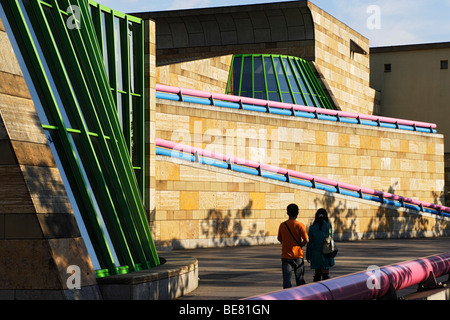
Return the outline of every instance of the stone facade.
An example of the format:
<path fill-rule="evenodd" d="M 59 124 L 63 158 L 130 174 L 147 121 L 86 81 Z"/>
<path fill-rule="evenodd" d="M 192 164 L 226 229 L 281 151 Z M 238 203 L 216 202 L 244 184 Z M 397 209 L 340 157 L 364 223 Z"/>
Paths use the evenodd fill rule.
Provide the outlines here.
<path fill-rule="evenodd" d="M 320 120 L 315 120 L 246 111 L 236 111 L 225 108 L 158 100 L 156 116 L 156 134 L 158 138 L 177 142 L 250 160 L 256 161 L 373 189 L 397 194 L 432 202 L 441 202 L 443 198 L 444 180 L 443 136 L 439 134 L 429 134 L 359 125 L 352 125 Z"/>
<path fill-rule="evenodd" d="M 450 219 L 437 219 L 433 216 L 403 209 L 394 209 L 385 205 L 380 206 L 368 201 L 306 188 L 226 170 L 157 156 L 157 172 L 156 215 L 151 227 L 156 240 L 162 245 L 178 248 L 216 247 L 240 245 L 260 245 L 277 243 L 277 234 L 280 223 L 287 219 L 286 206 L 291 203 L 299 204 L 300 211 L 299 219 L 308 227 L 313 221 L 314 215 L 318 208 L 324 208 L 328 211 L 337 239 L 348 240 L 381 238 L 416 237 L 449 235 Z"/>
<path fill-rule="evenodd" d="M 379 109 L 375 99 L 376 95 L 375 90 L 370 87 L 370 69 L 369 40 L 329 14 L 308 1 L 308 6 L 311 11 L 314 24 L 315 38 L 315 62 L 323 74 L 333 94 L 336 98 L 341 109 L 346 111 L 367 114 L 379 113 Z M 358 46 L 359 52 L 355 52 L 354 45 Z"/>
<path fill-rule="evenodd" d="M 157 83 L 179 87 L 199 90 L 208 92 L 225 93 L 231 65 L 232 55 L 231 55 L 180 63 L 163 66 L 157 68 Z"/>
<path fill-rule="evenodd" d="M 427 134 L 357 125 L 342 124 L 331 122 L 256 113 L 248 111 L 235 111 L 214 107 L 169 101 L 159 99 L 157 103 L 156 122 L 156 137 L 229 155 L 273 165 L 343 182 L 436 203 L 443 203 L 444 173 L 443 136 L 438 134 Z M 356 239 L 366 237 L 411 236 L 419 234 L 434 234 L 435 223 L 447 226 L 446 220 L 430 222 L 433 218 L 404 213 L 358 200 L 350 200 L 338 195 L 322 194 L 309 190 L 299 191 L 293 187 L 267 181 L 255 182 L 255 178 L 232 174 L 202 166 L 175 163 L 158 156 L 156 171 L 156 213 L 152 223 L 156 240 L 186 247 L 201 245 L 249 244 L 273 242 L 280 219 L 285 218 L 285 206 L 294 201 L 303 208 L 309 223 L 318 207 L 325 207 L 337 219 L 336 234 L 345 239 Z"/>
<path fill-rule="evenodd" d="M 264 114 L 241 111 L 237 112 L 218 108 L 159 100 L 156 111 L 156 137 L 242 158 L 265 163 L 356 185 L 440 204 L 444 203 L 445 168 L 444 161 L 444 138 L 442 134 L 426 134 Z M 232 53 L 266 53 L 292 55 L 311 61 L 333 100 L 340 110 L 365 114 L 380 114 L 380 94 L 370 87 L 370 57 L 369 40 L 308 1 L 291 3 L 283 3 L 276 8 L 270 5 L 261 5 L 143 14 L 164 25 L 157 35 L 162 35 L 161 43 L 157 38 L 157 83 L 211 92 L 225 93 Z M 230 243 L 273 241 L 277 225 L 285 216 L 285 205 L 290 201 L 297 202 L 296 192 L 288 187 L 274 187 L 273 183 L 250 186 L 239 178 L 211 173 L 206 167 L 198 172 L 190 166 L 159 160 L 157 166 L 155 218 L 152 223 L 158 240 L 179 243 L 181 247 L 191 247 L 196 243 L 214 245 Z M 433 230 L 421 223 L 423 216 L 399 215 L 398 211 L 390 210 L 371 205 L 365 207 L 358 204 L 353 211 L 352 205 L 343 210 L 349 219 L 342 223 L 337 221 L 340 226 L 358 225 L 354 232 L 341 227 L 337 229 L 343 238 L 390 236 L 409 236 Z M 203 21 L 213 24 L 224 20 L 231 21 L 252 22 L 256 29 L 243 31 L 251 41 L 245 41 L 230 29 L 227 33 L 219 27 L 216 38 L 206 38 L 205 43 L 190 47 L 187 42 L 208 34 Z M 336 197 L 324 195 L 321 202 L 312 194 L 307 199 L 308 220 L 320 204 L 334 212 L 340 208 L 340 202 L 336 204 Z M 273 33 L 257 42 L 253 41 L 256 34 L 270 30 L 271 22 L 280 19 L 280 28 L 285 30 L 286 39 L 279 33 Z M 296 15 L 301 16 L 303 33 L 293 34 L 294 23 L 289 19 Z M 252 220 L 241 215 L 252 211 Z M 272 200 L 285 197 L 274 205 Z M 235 233 L 243 226 L 241 234 Z M 265 194 L 258 192 L 262 188 Z"/>

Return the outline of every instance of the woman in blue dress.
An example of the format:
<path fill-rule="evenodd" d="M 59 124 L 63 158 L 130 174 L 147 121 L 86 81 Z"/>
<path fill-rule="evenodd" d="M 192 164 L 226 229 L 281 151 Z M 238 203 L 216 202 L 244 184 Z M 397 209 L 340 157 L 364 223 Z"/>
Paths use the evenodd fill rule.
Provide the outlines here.
<path fill-rule="evenodd" d="M 329 221 L 327 211 L 322 208 L 315 213 L 315 219 L 308 232 L 309 238 L 309 243 L 307 244 L 306 257 L 307 261 L 311 264 L 311 269 L 315 269 L 314 282 L 329 279 L 329 270 L 335 263 L 334 258 L 325 257 L 323 253 L 322 254 L 324 240 L 329 234 L 332 235 L 332 227 Z"/>

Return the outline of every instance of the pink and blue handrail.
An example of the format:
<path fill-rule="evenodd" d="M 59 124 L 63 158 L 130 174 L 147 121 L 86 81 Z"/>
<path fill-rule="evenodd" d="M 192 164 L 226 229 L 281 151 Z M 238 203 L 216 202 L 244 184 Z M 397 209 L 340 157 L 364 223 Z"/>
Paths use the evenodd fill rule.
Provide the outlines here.
<path fill-rule="evenodd" d="M 437 125 L 432 123 L 406 120 L 387 117 L 369 115 L 311 107 L 258 99 L 215 93 L 213 93 L 158 84 L 156 86 L 156 98 L 178 101 L 236 109 L 255 111 L 273 114 L 284 115 L 331 121 L 345 123 L 358 124 L 386 128 L 404 130 L 427 133 L 437 133 Z"/>
<path fill-rule="evenodd" d="M 293 288 L 264 294 L 248 298 L 245 300 L 365 300 L 382 299 L 389 295 L 396 297 L 396 292 L 417 285 L 426 287 L 428 281 L 433 288 L 433 279 L 450 274 L 450 252 L 395 264 L 379 268 L 374 268 L 364 272 L 360 272 L 319 282 L 317 282 Z"/>
<path fill-rule="evenodd" d="M 177 158 L 239 172 L 267 178 L 279 181 L 339 194 L 404 208 L 450 218 L 450 208 L 445 206 L 417 200 L 367 188 L 365 188 L 312 175 L 244 159 L 236 157 L 231 157 L 223 154 L 210 151 L 161 139 L 156 139 L 156 154 L 166 156 Z"/>

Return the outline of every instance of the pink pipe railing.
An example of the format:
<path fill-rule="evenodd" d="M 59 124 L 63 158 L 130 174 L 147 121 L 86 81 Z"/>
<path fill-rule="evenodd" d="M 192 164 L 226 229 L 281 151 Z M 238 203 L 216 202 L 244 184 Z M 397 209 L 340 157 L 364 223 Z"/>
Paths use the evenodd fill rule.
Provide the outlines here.
<path fill-rule="evenodd" d="M 437 128 L 436 124 L 392 118 L 354 113 L 304 106 L 295 105 L 284 103 L 230 95 L 206 92 L 192 89 L 188 89 L 158 84 L 156 84 L 156 90 L 162 92 L 211 99 L 264 106 L 268 105 L 274 108 L 287 109 L 291 110 L 293 108 L 298 111 L 315 112 L 327 115 L 374 121 L 375 122 L 379 121 L 394 124 L 427 128 L 432 130 Z M 392 200 L 401 201 L 419 206 L 423 206 L 437 210 L 447 211 L 447 208 L 430 203 L 394 195 L 389 193 L 358 187 L 344 183 L 340 183 L 326 179 L 312 176 L 280 168 L 271 168 L 267 165 L 261 163 L 261 169 L 280 174 L 288 174 L 291 176 L 310 181 L 314 178 L 316 182 L 336 187 L 337 186 L 351 191 L 362 192 L 369 195 L 377 196 Z M 231 157 L 229 158 L 224 155 L 220 155 L 216 154 L 212 155 L 208 154 L 208 151 L 200 150 L 196 150 L 200 153 L 205 152 L 204 156 L 224 161 L 230 159 L 232 163 L 243 165 L 254 168 L 258 168 L 260 164 L 252 161 Z"/>
<path fill-rule="evenodd" d="M 415 205 L 422 207 L 433 209 L 438 211 L 450 213 L 450 207 L 430 203 L 375 190 L 367 188 L 363 188 L 346 183 L 340 182 L 303 173 L 288 169 L 276 167 L 276 166 L 264 164 L 235 157 L 230 157 L 223 154 L 173 142 L 157 138 L 156 141 L 156 145 L 160 147 L 197 155 L 208 158 L 225 162 L 246 166 L 252 168 L 264 170 L 273 173 L 283 175 L 287 174 L 292 177 L 330 186 L 344 189 L 362 194 L 362 193 L 387 199 Z"/>
<path fill-rule="evenodd" d="M 416 127 L 428 128 L 432 131 L 437 128 L 436 124 L 424 122 L 378 116 L 368 115 L 349 112 L 339 111 L 320 108 L 311 107 L 258 99 L 224 94 L 206 92 L 192 89 L 188 89 L 164 85 L 158 84 L 156 86 L 156 91 L 181 95 L 217 100 L 261 106 L 268 106 L 272 108 L 276 108 L 288 110 L 302 111 L 307 112 L 333 116 L 381 122 Z"/>
<path fill-rule="evenodd" d="M 387 294 L 391 289 L 398 291 L 416 285 L 423 284 L 434 276 L 436 278 L 450 274 L 450 252 L 444 254 L 432 256 L 424 258 L 391 265 L 377 269 L 353 274 L 297 287 L 278 291 L 247 298 L 247 300 L 368 300 L 381 298 Z"/>

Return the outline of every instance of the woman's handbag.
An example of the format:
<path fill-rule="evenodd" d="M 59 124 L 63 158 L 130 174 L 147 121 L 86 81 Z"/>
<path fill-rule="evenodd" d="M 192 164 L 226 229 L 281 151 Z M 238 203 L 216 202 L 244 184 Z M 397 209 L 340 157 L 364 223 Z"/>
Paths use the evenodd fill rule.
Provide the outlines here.
<path fill-rule="evenodd" d="M 333 258 L 337 255 L 338 251 L 338 249 L 332 236 L 329 231 L 329 227 L 328 229 L 328 234 L 325 238 L 323 243 L 323 247 L 322 252 L 326 258 Z"/>

